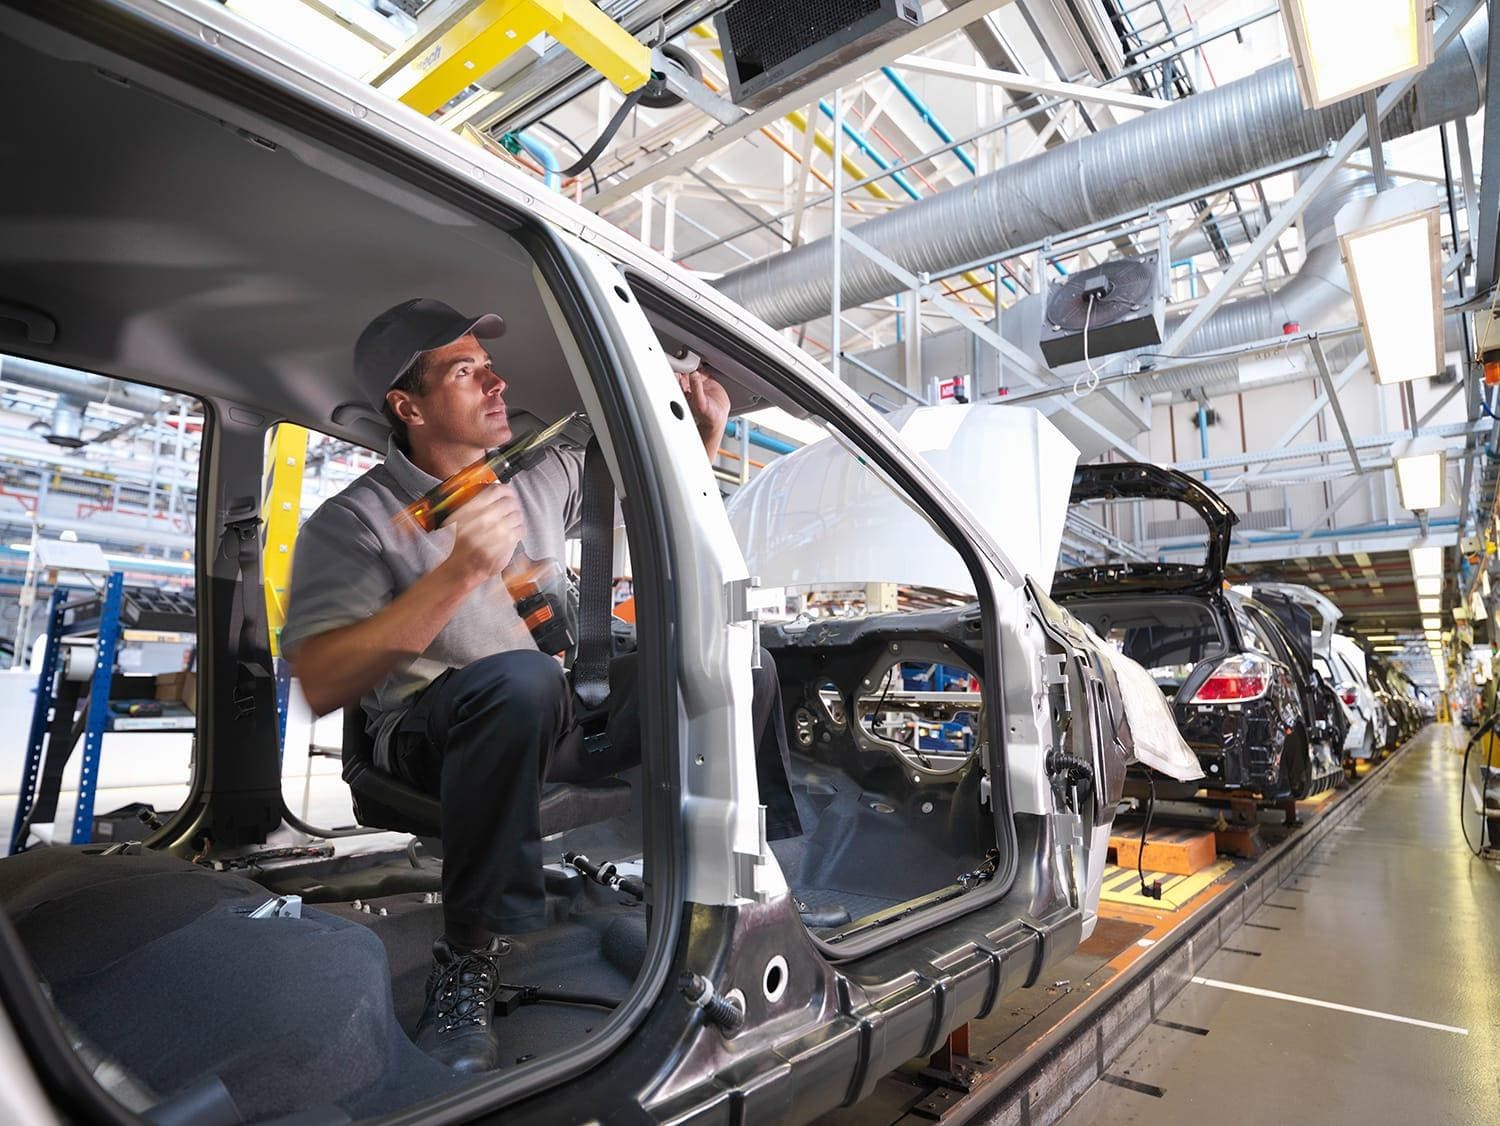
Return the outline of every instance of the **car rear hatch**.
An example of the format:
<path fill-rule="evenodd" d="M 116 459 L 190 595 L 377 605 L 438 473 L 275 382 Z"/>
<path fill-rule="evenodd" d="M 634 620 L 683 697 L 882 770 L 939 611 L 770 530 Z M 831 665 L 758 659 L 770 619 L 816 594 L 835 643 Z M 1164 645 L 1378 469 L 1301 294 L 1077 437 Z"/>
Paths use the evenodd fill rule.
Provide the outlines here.
<path fill-rule="evenodd" d="M 1123 589 L 1139 591 L 1205 592 L 1221 588 L 1236 515 L 1215 493 L 1185 473 L 1148 463 L 1129 462 L 1080 466 L 1075 472 L 1070 500 L 1068 537 L 1054 585 L 1054 595 L 1085 598 L 1089 591 L 1119 593 Z M 1188 562 L 1151 559 L 1127 546 L 1140 537 L 1135 528 L 1146 528 L 1149 513 L 1151 527 L 1159 527 L 1167 534 L 1153 537 L 1171 541 L 1161 555 L 1182 553 Z M 1100 559 L 1074 557 L 1075 563 L 1069 567 L 1069 543 L 1076 546 L 1080 541 L 1102 554 Z M 1176 505 L 1184 506 L 1191 515 L 1185 520 Z"/>

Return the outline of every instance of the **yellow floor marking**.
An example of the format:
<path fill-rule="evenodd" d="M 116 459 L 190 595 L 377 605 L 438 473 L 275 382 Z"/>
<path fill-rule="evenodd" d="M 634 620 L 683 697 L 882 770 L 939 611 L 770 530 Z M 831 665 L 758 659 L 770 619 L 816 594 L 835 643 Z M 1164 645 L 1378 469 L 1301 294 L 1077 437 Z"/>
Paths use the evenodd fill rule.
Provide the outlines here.
<path fill-rule="evenodd" d="M 1136 869 L 1106 865 L 1101 896 L 1102 901 L 1160 909 L 1178 910 L 1194 897 L 1229 871 L 1233 863 L 1224 859 L 1190 876 L 1174 875 L 1147 870 L 1144 875 L 1148 886 L 1157 879 L 1161 881 L 1162 897 L 1159 901 L 1141 895 L 1139 878 Z"/>

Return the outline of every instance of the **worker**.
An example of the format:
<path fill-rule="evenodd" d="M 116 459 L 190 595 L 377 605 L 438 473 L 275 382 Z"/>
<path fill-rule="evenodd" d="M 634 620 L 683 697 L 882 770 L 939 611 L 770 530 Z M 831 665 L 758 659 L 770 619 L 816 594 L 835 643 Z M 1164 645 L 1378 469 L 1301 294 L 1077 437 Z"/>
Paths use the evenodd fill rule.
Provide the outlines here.
<path fill-rule="evenodd" d="M 482 343 L 505 331 L 500 315 L 464 316 L 440 301 L 420 297 L 376 316 L 357 339 L 353 363 L 361 390 L 392 426 L 386 459 L 317 509 L 299 534 L 282 645 L 310 705 L 318 714 L 363 702 L 377 767 L 438 798 L 442 808 L 444 933 L 436 942 L 417 1044 L 456 1071 L 485 1071 L 497 1066 L 492 994 L 509 936 L 546 925 L 539 806 L 543 780 L 579 780 L 579 762 L 557 763 L 554 752 L 578 745 L 572 693 L 559 660 L 538 650 L 498 575 L 519 547 L 532 559 L 563 558 L 565 535 L 581 521 L 583 454 L 551 446 L 542 461 L 505 484 L 491 483 L 432 534 L 414 533 L 397 518 L 404 506 L 511 436 L 503 379 Z M 756 673 L 753 715 L 760 788 L 771 840 L 801 834 L 789 781 L 789 756 L 775 671 L 768 661 Z M 611 662 L 606 750 L 588 757 L 593 776 L 607 776 L 640 762 L 640 744 L 633 655 Z M 709 458 L 717 451 L 728 418 L 728 395 L 712 376 L 700 371 L 677 376 Z"/>

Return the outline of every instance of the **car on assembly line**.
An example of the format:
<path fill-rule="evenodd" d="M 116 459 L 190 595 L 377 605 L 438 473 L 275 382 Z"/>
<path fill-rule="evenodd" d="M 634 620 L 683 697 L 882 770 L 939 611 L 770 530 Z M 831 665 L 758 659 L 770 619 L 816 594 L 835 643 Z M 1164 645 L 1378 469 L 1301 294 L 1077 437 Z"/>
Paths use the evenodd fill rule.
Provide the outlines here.
<path fill-rule="evenodd" d="M 1417 704 L 1413 683 L 1393 664 L 1385 659 L 1372 656 L 1369 661 L 1370 677 L 1392 719 L 1389 749 L 1394 750 L 1412 738 L 1422 726 L 1423 718 Z"/>
<path fill-rule="evenodd" d="M 1294 638 L 1270 608 L 1225 584 L 1224 575 L 1236 515 L 1210 488 L 1182 472 L 1151 464 L 1125 462 L 1082 466 L 1076 471 L 1071 496 L 1074 511 L 1093 525 L 1109 527 L 1125 507 L 1145 502 L 1179 505 L 1201 520 L 1201 529 L 1186 537 L 1203 555 L 1201 561 L 1170 563 L 1138 558 L 1064 563 L 1054 577 L 1052 597 L 1101 636 L 1149 671 L 1172 706 L 1177 727 L 1206 772 L 1202 785 L 1210 790 L 1249 793 L 1266 800 L 1301 799 L 1339 784 L 1343 730 L 1308 655 L 1311 640 Z M 1157 780 L 1156 796 L 1189 797 L 1196 789 Z"/>
<path fill-rule="evenodd" d="M 1336 633 L 1332 639 L 1336 688 L 1341 700 L 1365 722 L 1364 736 L 1355 746 L 1355 728 L 1351 724 L 1351 734 L 1346 743 L 1346 750 L 1356 760 L 1369 760 L 1385 754 L 1390 738 L 1391 722 L 1383 702 L 1371 684 L 1365 651 L 1352 636 Z"/>
<path fill-rule="evenodd" d="M 1156 690 L 1123 688 L 1117 657 L 1024 573 L 915 450 L 844 384 L 698 279 L 454 133 L 270 39 L 207 0 L 0 3 L 0 88 L 8 105 L 0 253 L 0 352 L 196 397 L 204 418 L 196 513 L 197 713 L 187 798 L 138 842 L 31 848 L 0 861 L 0 1052 L 8 1105 L 73 1121 L 336 1121 L 395 1114 L 408 1121 L 653 1119 L 805 1121 L 868 1096 L 878 1080 L 1049 973 L 1092 929 L 1124 766 L 1137 748 L 1132 714 L 1166 713 Z M 550 926 L 514 940 L 498 1031 L 506 1065 L 485 1077 L 455 1077 L 410 1042 L 441 909 L 435 905 L 437 804 L 374 766 L 357 717 L 344 716 L 343 766 L 362 825 L 321 830 L 296 820 L 282 792 L 281 742 L 264 619 L 255 623 L 263 565 L 255 540 L 276 426 L 305 426 L 354 451 L 385 448 L 386 424 L 361 397 L 348 359 L 354 338 L 374 313 L 417 294 L 504 316 L 509 329 L 491 345 L 517 428 L 578 413 L 562 441 L 599 449 L 609 480 L 583 486 L 616 492 L 634 596 L 643 762 L 615 779 L 549 785 L 542 798 Z M 712 364 L 736 416 L 774 406 L 816 427 L 869 497 L 918 516 L 902 551 L 946 560 L 946 588 L 915 591 L 874 572 L 823 576 L 816 549 L 799 556 L 785 592 L 758 588 L 739 543 L 667 357 L 686 347 Z M 783 657 L 782 692 L 835 750 L 793 757 L 793 788 L 804 837 L 768 843 L 751 742 L 752 666 L 760 640 Z M 1271 657 L 1241 647 L 1188 686 L 1191 694 L 1249 701 L 1283 734 L 1273 748 L 1290 787 L 1302 787 L 1295 682 Z M 598 612 L 598 553 L 584 555 L 581 620 Z M 796 598 L 811 628 L 756 623 Z M 801 885 L 802 874 L 856 870 L 863 883 Z M 834 611 L 826 577 L 853 581 Z"/>
<path fill-rule="evenodd" d="M 1307 653 L 1322 684 L 1320 695 L 1331 737 L 1337 742 L 1337 729 L 1343 729 L 1342 748 L 1345 763 L 1372 759 L 1384 745 L 1386 721 L 1381 707 L 1368 683 L 1363 652 L 1352 638 L 1336 633 L 1343 612 L 1324 594 L 1306 585 L 1280 582 L 1256 582 L 1250 585 L 1251 595 L 1274 612 L 1293 639 L 1310 639 Z"/>

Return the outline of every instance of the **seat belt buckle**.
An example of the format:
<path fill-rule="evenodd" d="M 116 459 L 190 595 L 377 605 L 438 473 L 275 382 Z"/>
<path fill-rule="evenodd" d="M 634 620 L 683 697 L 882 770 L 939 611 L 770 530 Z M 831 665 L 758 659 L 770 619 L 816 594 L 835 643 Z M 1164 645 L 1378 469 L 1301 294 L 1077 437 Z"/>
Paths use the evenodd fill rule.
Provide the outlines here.
<path fill-rule="evenodd" d="M 582 750 L 585 757 L 602 753 L 608 750 L 611 744 L 608 734 L 608 712 L 603 709 L 579 722 L 583 733 Z"/>

